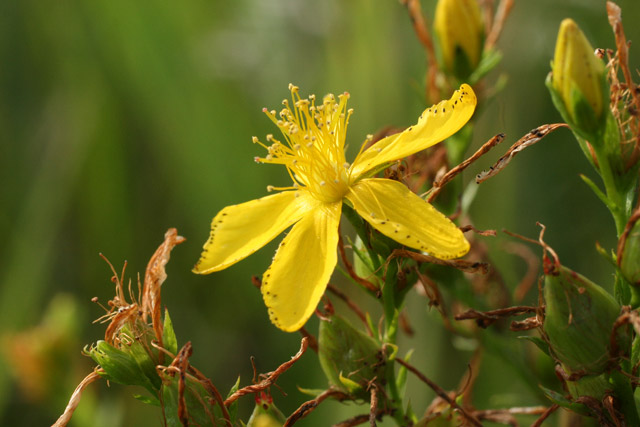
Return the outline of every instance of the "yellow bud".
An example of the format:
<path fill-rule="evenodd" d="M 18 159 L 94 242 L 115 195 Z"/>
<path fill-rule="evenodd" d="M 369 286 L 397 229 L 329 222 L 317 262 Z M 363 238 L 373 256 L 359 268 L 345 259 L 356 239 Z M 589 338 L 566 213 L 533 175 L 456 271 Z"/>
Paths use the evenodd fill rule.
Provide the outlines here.
<path fill-rule="evenodd" d="M 583 33 L 574 21 L 570 19 L 566 19 L 561 22 L 555 50 L 555 54 L 552 66 L 551 84 L 564 106 L 567 115 L 566 119 L 571 126 L 588 133 L 593 133 L 604 126 L 604 111 L 607 98 L 604 87 L 605 68 L 603 61 L 596 56 L 593 48 Z"/>
<path fill-rule="evenodd" d="M 434 29 L 439 43 L 443 64 L 446 70 L 450 72 L 459 79 L 464 80 L 474 71 L 480 62 L 483 46 L 483 25 L 480 10 L 476 0 L 439 0 L 436 6 L 434 24 Z"/>

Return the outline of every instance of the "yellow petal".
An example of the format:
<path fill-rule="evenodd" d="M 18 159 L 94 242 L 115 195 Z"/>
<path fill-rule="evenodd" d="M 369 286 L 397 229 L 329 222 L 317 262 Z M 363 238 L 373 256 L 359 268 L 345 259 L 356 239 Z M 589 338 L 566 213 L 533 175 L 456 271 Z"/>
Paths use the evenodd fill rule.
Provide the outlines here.
<path fill-rule="evenodd" d="M 442 101 L 423 112 L 416 125 L 410 127 L 401 133 L 389 136 L 377 142 L 359 155 L 353 163 L 350 172 L 353 182 L 366 173 L 379 166 L 408 156 L 431 146 L 447 138 L 455 133 L 466 124 L 474 112 L 477 100 L 475 94 L 469 85 L 463 84 L 459 90 L 455 91 L 451 99 Z"/>
<path fill-rule="evenodd" d="M 261 289 L 272 323 L 284 331 L 291 332 L 300 329 L 313 313 L 325 290 L 337 262 L 338 227 L 342 203 L 338 202 L 329 204 L 323 203 L 310 212 L 297 223 L 282 241 L 270 266 L 263 276 Z"/>
<path fill-rule="evenodd" d="M 286 191 L 237 205 L 228 206 L 221 210 L 212 220 L 210 237 L 204 245 L 201 257 L 193 271 L 200 274 L 206 274 L 224 269 L 257 251 L 298 220 L 318 203 L 305 191 Z"/>
<path fill-rule="evenodd" d="M 428 203 L 413 193 L 403 184 L 392 179 L 363 179 L 353 186 L 346 197 L 353 205 L 354 209 L 375 228 L 383 234 L 406 246 L 426 252 L 435 257 L 442 259 L 449 259 L 462 256 L 468 252 L 469 244 L 458 227 L 445 216 Z"/>

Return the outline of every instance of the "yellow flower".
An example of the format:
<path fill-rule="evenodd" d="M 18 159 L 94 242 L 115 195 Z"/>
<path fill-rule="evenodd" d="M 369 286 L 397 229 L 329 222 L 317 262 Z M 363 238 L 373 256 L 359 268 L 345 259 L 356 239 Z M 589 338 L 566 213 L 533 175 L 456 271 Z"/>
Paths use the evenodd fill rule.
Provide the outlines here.
<path fill-rule="evenodd" d="M 426 110 L 415 125 L 400 133 L 381 139 L 366 150 L 364 144 L 352 165 L 346 162 L 344 150 L 347 125 L 352 112 L 346 108 L 348 94 L 327 95 L 318 106 L 314 96 L 301 100 L 297 87 L 290 85 L 293 103 L 284 100 L 284 108 L 277 116 L 275 111 L 264 110 L 284 135 L 283 143 L 268 134 L 268 146 L 254 137 L 253 141 L 266 148 L 267 156 L 255 160 L 260 163 L 280 164 L 285 166 L 293 182 L 291 187 L 270 189 L 281 190 L 276 194 L 222 209 L 212 220 L 211 232 L 194 272 L 204 274 L 222 270 L 255 252 L 289 227 L 294 225 L 280 244 L 271 265 L 263 276 L 261 290 L 272 322 L 283 331 L 294 331 L 302 327 L 314 311 L 324 292 L 337 261 L 338 228 L 343 202 L 350 204 L 358 214 L 383 234 L 404 245 L 443 259 L 459 257 L 468 252 L 469 246 L 462 233 L 450 220 L 398 181 L 369 177 L 390 163 L 431 146 L 454 134 L 469 120 L 475 108 L 476 98 L 471 88 L 465 83 L 452 97 Z"/>

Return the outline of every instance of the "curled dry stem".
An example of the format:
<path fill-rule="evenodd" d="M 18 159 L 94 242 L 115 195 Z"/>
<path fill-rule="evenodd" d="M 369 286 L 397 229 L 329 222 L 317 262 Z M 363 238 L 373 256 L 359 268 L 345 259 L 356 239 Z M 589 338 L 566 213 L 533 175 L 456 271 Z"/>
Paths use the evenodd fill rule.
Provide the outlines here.
<path fill-rule="evenodd" d="M 407 258 L 419 262 L 425 262 L 452 267 L 467 273 L 472 273 L 487 274 L 489 270 L 489 265 L 484 262 L 477 262 L 460 259 L 450 260 L 443 260 L 427 255 L 403 249 L 395 249 L 390 255 L 389 260 L 396 258 Z"/>
<path fill-rule="evenodd" d="M 242 396 L 248 394 L 254 394 L 265 390 L 273 385 L 281 374 L 288 370 L 305 352 L 308 346 L 308 337 L 303 337 L 301 341 L 301 346 L 298 352 L 288 361 L 280 365 L 276 370 L 266 374 L 266 378 L 259 383 L 244 387 L 235 392 L 223 402 L 226 407 Z"/>
<path fill-rule="evenodd" d="M 568 127 L 567 123 L 557 123 L 555 124 L 550 124 L 542 125 L 532 130 L 525 135 L 513 144 L 505 154 L 492 166 L 487 171 L 483 171 L 476 176 L 476 183 L 479 184 L 494 176 L 504 169 L 513 158 L 517 154 L 526 148 L 532 146 L 550 133 L 562 127 Z"/>
<path fill-rule="evenodd" d="M 165 239 L 152 256 L 147 266 L 145 276 L 142 297 L 142 318 L 146 321 L 147 316 L 150 315 L 157 342 L 162 346 L 163 324 L 161 318 L 162 313 L 161 300 L 161 285 L 167 278 L 165 267 L 169 260 L 171 250 L 177 245 L 185 241 L 184 237 L 178 235 L 176 228 L 170 228 L 165 234 Z M 163 363 L 161 358 L 160 363 Z"/>
<path fill-rule="evenodd" d="M 433 185 L 428 197 L 427 201 L 431 203 L 438 195 L 443 187 L 474 162 L 504 140 L 505 135 L 501 133 L 496 135 L 484 144 L 470 157 L 465 160 L 461 163 L 450 170 L 441 177 L 437 178 L 433 183 Z"/>
<path fill-rule="evenodd" d="M 455 315 L 455 320 L 475 320 L 479 327 L 485 328 L 501 319 L 529 313 L 536 313 L 539 307 L 525 306 L 516 306 L 483 312 L 472 309 L 470 309 L 462 313 Z"/>
<path fill-rule="evenodd" d="M 295 423 L 309 414 L 321 403 L 329 397 L 334 398 L 340 401 L 352 399 L 351 397 L 343 392 L 333 388 L 330 388 L 320 394 L 315 398 L 304 403 L 288 417 L 283 426 L 284 427 L 289 427 L 295 424 Z"/>
<path fill-rule="evenodd" d="M 63 413 L 51 427 L 64 427 L 68 424 L 80 401 L 82 393 L 87 386 L 102 377 L 100 374 L 105 372 L 100 368 L 98 368 L 84 378 L 78 385 L 74 391 Z"/>

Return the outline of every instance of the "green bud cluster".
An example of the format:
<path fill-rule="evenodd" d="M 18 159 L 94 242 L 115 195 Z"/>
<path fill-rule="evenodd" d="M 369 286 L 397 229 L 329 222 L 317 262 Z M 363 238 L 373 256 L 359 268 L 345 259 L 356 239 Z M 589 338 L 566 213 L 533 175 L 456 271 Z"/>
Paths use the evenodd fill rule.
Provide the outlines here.
<path fill-rule="evenodd" d="M 385 361 L 383 353 L 378 343 L 371 337 L 353 327 L 349 322 L 336 314 L 327 319 L 321 319 L 318 342 L 318 353 L 321 367 L 330 383 L 345 392 L 355 397 L 367 398 L 367 385 L 371 380 L 383 378 Z"/>
<path fill-rule="evenodd" d="M 610 360 L 610 339 L 614 324 L 620 313 L 620 306 L 612 296 L 599 286 L 581 275 L 563 266 L 558 266 L 546 274 L 544 285 L 545 315 L 543 328 L 553 353 L 569 373 L 578 373 L 582 375 L 599 375 L 607 370 Z M 618 338 L 620 348 L 626 348 L 628 337 L 620 332 Z"/>

